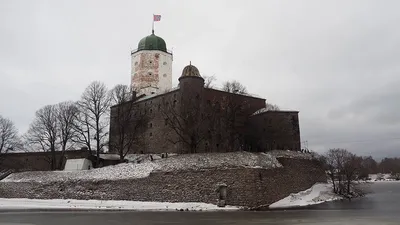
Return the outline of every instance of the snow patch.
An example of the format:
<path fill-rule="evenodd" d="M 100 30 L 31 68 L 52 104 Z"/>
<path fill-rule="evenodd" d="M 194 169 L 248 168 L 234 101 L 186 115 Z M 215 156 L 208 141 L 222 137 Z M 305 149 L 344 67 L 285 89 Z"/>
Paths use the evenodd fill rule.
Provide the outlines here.
<path fill-rule="evenodd" d="M 400 182 L 399 180 L 393 179 L 392 175 L 390 174 L 369 174 L 369 182 L 398 182 L 398 181 Z"/>
<path fill-rule="evenodd" d="M 287 208 L 299 207 L 318 204 L 329 201 L 334 201 L 343 198 L 333 193 L 333 189 L 331 184 L 323 183 L 317 183 L 311 187 L 311 188 L 301 192 L 297 193 L 293 193 L 286 197 L 274 203 L 269 206 L 270 209 Z"/>
<path fill-rule="evenodd" d="M 197 211 L 229 211 L 238 210 L 241 208 L 232 206 L 218 207 L 212 204 L 194 202 L 182 203 L 156 202 L 127 201 L 118 200 L 85 200 L 63 199 L 52 199 L 48 200 L 38 199 L 8 199 L 0 198 L 0 209 L 63 209 L 67 210 L 71 209 L 100 210 L 122 210 L 145 211 L 174 211 L 178 210 Z"/>

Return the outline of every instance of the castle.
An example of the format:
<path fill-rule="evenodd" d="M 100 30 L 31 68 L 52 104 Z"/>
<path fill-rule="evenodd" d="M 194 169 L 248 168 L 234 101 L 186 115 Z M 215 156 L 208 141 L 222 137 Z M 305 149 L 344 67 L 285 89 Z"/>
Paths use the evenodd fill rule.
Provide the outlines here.
<path fill-rule="evenodd" d="M 298 111 L 273 111 L 265 110 L 267 100 L 236 91 L 226 91 L 205 87 L 204 80 L 196 67 L 190 64 L 184 68 L 180 77 L 178 87 L 172 89 L 172 68 L 173 56 L 172 52 L 167 50 L 166 42 L 160 37 L 155 35 L 153 30 L 152 34 L 141 39 L 136 50 L 131 52 L 131 76 L 132 98 L 128 101 L 111 107 L 110 134 L 110 153 L 187 153 L 210 152 L 224 152 L 244 150 L 257 152 L 272 150 L 300 150 L 300 135 Z"/>
<path fill-rule="evenodd" d="M 131 93 L 128 100 L 124 95 L 119 104 L 111 107 L 109 140 L 110 144 L 109 152 L 119 154 L 118 164 L 127 154 L 138 153 L 145 155 L 134 156 L 134 163 L 121 163 L 113 167 L 78 173 L 30 172 L 11 174 L 6 171 L 7 180 L 0 182 L 0 198 L 7 198 L 68 199 L 86 199 L 147 201 L 160 202 L 201 202 L 219 205 L 241 206 L 250 209 L 261 209 L 291 194 L 308 189 L 317 182 L 326 182 L 326 176 L 323 166 L 312 155 L 295 152 L 278 151 L 256 154 L 251 152 L 263 152 L 271 150 L 300 150 L 300 136 L 298 111 L 272 111 L 266 109 L 266 100 L 245 93 L 235 88 L 227 90 L 220 90 L 208 87 L 198 69 L 191 63 L 184 68 L 179 79 L 179 86 L 172 89 L 172 53 L 167 50 L 165 41 L 153 33 L 139 41 L 138 49 L 131 52 L 132 66 Z M 25 170 L 48 170 L 48 152 L 8 154 L 6 166 L 10 168 L 21 167 Z M 66 159 L 93 158 L 87 150 L 65 152 Z M 209 153 L 220 152 L 220 154 L 181 154 L 170 158 L 171 153 Z M 168 158 L 152 160 L 160 156 Z M 114 154 L 107 155 L 106 159 Z M 145 162 L 150 159 L 154 162 Z"/>

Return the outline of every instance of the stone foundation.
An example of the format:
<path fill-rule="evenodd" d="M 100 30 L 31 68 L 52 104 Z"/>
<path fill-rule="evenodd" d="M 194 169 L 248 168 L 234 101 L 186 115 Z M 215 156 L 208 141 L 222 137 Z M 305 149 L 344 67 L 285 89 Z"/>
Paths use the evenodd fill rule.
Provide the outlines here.
<path fill-rule="evenodd" d="M 44 183 L 0 182 L 0 197 L 5 198 L 74 199 L 126 200 L 145 201 L 178 202 L 201 202 L 217 204 L 220 196 L 217 192 L 219 183 L 226 184 L 226 195 L 225 204 L 230 205 L 252 207 L 258 207 L 264 205 L 268 205 L 289 195 L 309 188 L 317 182 L 326 182 L 326 176 L 318 162 L 313 160 L 280 158 L 279 160 L 284 168 L 266 169 L 252 168 L 218 169 L 195 171 L 157 172 L 152 173 L 147 177 L 139 179 L 117 180 L 106 180 L 94 182 L 82 181 L 75 182 L 69 181 Z"/>

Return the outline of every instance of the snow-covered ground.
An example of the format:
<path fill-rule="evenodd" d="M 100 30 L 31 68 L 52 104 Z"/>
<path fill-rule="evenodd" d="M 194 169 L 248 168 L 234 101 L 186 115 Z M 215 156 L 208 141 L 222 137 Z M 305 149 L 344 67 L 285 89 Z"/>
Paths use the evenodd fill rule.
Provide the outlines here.
<path fill-rule="evenodd" d="M 396 180 L 392 178 L 391 174 L 369 174 L 370 182 L 400 182 L 400 181 Z"/>
<path fill-rule="evenodd" d="M 269 206 L 270 209 L 287 208 L 299 207 L 318 204 L 325 202 L 330 201 L 341 199 L 341 197 L 333 193 L 332 185 L 327 183 L 317 183 L 311 187 L 311 188 L 301 192 L 297 193 L 293 193 L 286 197 L 274 203 Z"/>
<path fill-rule="evenodd" d="M 268 154 L 276 158 L 284 157 L 285 158 L 291 158 L 306 159 L 310 160 L 317 155 L 315 154 L 317 153 L 304 153 L 296 151 L 286 150 L 285 151 L 281 150 L 274 150 L 267 153 Z"/>
<path fill-rule="evenodd" d="M 128 179 L 143 178 L 149 176 L 151 172 L 169 172 L 183 170 L 197 170 L 219 168 L 274 168 L 282 166 L 275 157 L 269 154 L 261 153 L 237 152 L 229 153 L 210 153 L 188 154 L 178 155 L 171 157 L 150 161 L 146 160 L 139 163 L 125 163 L 96 169 L 79 171 L 42 171 L 30 172 L 14 173 L 2 180 L 0 182 L 47 182 L 62 181 L 109 180 Z"/>
<path fill-rule="evenodd" d="M 123 201 L 109 200 L 105 201 L 99 200 L 83 200 L 61 199 L 52 199 L 48 200 L 38 199 L 8 199 L 0 198 L 0 209 L 25 209 L 62 209 L 67 210 L 72 209 L 95 210 L 121 210 L 144 211 L 174 211 L 178 210 L 199 211 L 229 211 L 238 210 L 241 208 L 232 206 L 218 207 L 216 205 L 204 203 L 197 203 L 193 202 L 187 203 L 153 202 L 127 201 Z"/>

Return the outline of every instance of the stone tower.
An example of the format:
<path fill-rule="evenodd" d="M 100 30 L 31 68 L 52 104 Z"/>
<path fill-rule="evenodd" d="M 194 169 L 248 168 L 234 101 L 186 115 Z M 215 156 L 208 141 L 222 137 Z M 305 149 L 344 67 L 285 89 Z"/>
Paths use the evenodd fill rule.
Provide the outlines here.
<path fill-rule="evenodd" d="M 165 41 L 162 38 L 155 35 L 153 30 L 151 35 L 147 36 L 140 40 L 137 49 L 131 52 L 131 84 L 132 90 L 136 91 L 139 95 L 143 94 L 148 95 L 161 93 L 172 88 L 172 65 L 173 57 L 172 52 L 167 50 Z"/>

